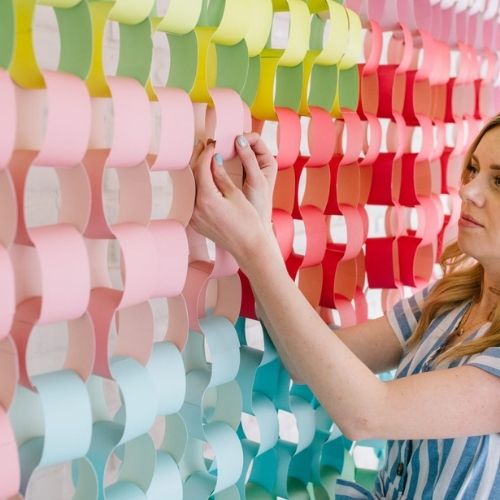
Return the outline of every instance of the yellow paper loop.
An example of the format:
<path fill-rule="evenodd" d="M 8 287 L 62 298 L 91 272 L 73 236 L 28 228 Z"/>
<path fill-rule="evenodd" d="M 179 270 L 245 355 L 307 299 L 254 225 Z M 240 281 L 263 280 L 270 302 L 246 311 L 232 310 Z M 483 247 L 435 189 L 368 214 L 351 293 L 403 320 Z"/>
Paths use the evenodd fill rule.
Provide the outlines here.
<path fill-rule="evenodd" d="M 196 102 L 210 102 L 211 100 L 208 90 L 211 87 L 215 86 L 216 72 L 216 63 L 217 59 L 214 44 L 210 42 L 216 29 L 211 27 L 197 27 L 195 30 L 198 42 L 198 57 L 195 81 L 190 94 L 191 99 Z"/>
<path fill-rule="evenodd" d="M 253 6 L 246 0 L 226 0 L 222 18 L 213 36 L 212 42 L 214 43 L 226 45 L 234 45 L 238 43 L 244 38 L 248 28 L 248 20 Z"/>
<path fill-rule="evenodd" d="M 333 0 L 325 0 L 328 4 L 330 15 L 330 21 L 331 25 L 329 34 L 322 51 L 314 63 L 328 66 L 338 64 L 344 54 L 345 54 L 349 40 L 349 19 L 345 8 Z"/>
<path fill-rule="evenodd" d="M 290 13 L 290 31 L 287 46 L 280 60 L 279 65 L 291 67 L 301 63 L 304 59 L 309 48 L 310 26 L 310 13 L 306 3 L 302 0 L 288 0 L 288 4 Z"/>
<path fill-rule="evenodd" d="M 45 83 L 36 59 L 33 44 L 33 34 L 32 23 L 37 0 L 17 0 L 14 4 L 15 30 L 16 35 L 12 60 L 9 69 L 12 79 L 19 85 L 25 88 L 33 89 L 45 87 Z"/>
<path fill-rule="evenodd" d="M 116 0 L 109 14 L 109 18 L 118 22 L 126 24 L 137 24 L 145 20 L 150 14 L 155 3 L 155 0 Z"/>
<path fill-rule="evenodd" d="M 274 107 L 274 81 L 279 60 L 282 52 L 274 49 L 265 49 L 261 55 L 261 70 L 258 91 L 254 102 L 252 106 L 252 113 L 257 119 L 276 120 L 277 116 Z"/>
<path fill-rule="evenodd" d="M 186 34 L 195 28 L 201 12 L 203 0 L 171 0 L 166 15 L 163 17 L 158 25 L 158 30 L 180 35 Z"/>
<path fill-rule="evenodd" d="M 349 69 L 359 62 L 362 52 L 362 27 L 359 15 L 350 9 L 346 8 L 349 24 L 349 28 L 348 43 L 344 54 L 339 64 L 339 69 Z"/>
<path fill-rule="evenodd" d="M 272 4 L 271 0 L 253 0 L 247 21 L 248 27 L 247 31 L 245 35 L 245 40 L 247 45 L 249 57 L 257 56 L 264 48 L 271 32 L 273 15 Z"/>
<path fill-rule="evenodd" d="M 109 12 L 114 4 L 107 2 L 90 2 L 89 7 L 91 16 L 92 30 L 92 57 L 90 70 L 87 79 L 87 85 L 91 96 L 96 97 L 110 97 L 110 92 L 105 75 L 103 61 L 103 43 L 104 31 Z"/>
<path fill-rule="evenodd" d="M 38 5 L 43 5 L 50 6 L 58 8 L 70 8 L 75 6 L 83 0 L 38 0 Z"/>

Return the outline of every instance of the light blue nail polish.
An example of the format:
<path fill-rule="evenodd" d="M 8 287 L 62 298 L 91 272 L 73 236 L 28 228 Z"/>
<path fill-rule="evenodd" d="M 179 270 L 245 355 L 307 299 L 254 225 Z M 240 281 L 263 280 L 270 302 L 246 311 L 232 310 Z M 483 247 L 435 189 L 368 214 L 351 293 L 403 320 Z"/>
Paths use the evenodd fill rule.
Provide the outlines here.
<path fill-rule="evenodd" d="M 239 143 L 240 147 L 244 147 L 248 146 L 248 142 L 245 136 L 241 135 L 237 137 L 238 145 Z"/>
<path fill-rule="evenodd" d="M 219 166 L 223 166 L 223 158 L 221 154 L 220 153 L 216 153 L 214 156 L 215 163 Z"/>

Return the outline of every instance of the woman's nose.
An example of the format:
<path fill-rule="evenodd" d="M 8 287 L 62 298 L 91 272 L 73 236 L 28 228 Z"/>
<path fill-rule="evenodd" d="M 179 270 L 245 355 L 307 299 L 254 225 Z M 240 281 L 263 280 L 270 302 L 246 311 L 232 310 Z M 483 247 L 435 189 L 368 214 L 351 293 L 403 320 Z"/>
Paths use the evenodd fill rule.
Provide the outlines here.
<path fill-rule="evenodd" d="M 484 181 L 481 176 L 482 175 L 478 175 L 472 179 L 468 182 L 461 185 L 459 192 L 459 194 L 463 202 L 469 201 L 477 206 L 483 206 L 485 201 L 484 185 Z"/>

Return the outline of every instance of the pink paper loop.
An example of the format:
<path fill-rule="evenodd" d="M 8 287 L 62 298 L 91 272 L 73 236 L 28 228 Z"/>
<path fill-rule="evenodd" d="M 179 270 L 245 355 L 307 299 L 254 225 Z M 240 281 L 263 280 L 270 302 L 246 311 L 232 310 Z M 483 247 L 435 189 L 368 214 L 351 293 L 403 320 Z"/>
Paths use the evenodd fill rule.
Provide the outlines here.
<path fill-rule="evenodd" d="M 43 144 L 35 161 L 39 165 L 48 165 L 56 167 L 71 167 L 81 162 L 87 149 L 90 135 L 91 115 L 90 98 L 86 86 L 78 77 L 65 73 L 49 71 L 43 71 L 46 85 L 48 114 L 47 115 L 47 122 Z"/>
<path fill-rule="evenodd" d="M 158 98 L 158 103 L 160 110 L 161 121 L 159 143 L 157 154 L 151 156 L 151 170 L 177 170 L 185 168 L 188 164 L 193 150 L 194 136 L 194 117 L 193 106 L 188 94 L 184 90 L 175 88 L 162 88 L 156 87 L 155 91 Z"/>
<path fill-rule="evenodd" d="M 334 126 L 332 118 L 328 112 L 322 108 L 311 106 L 309 110 L 311 115 L 308 131 L 308 138 L 310 157 L 307 163 L 307 167 L 320 167 L 326 165 L 333 155 L 335 146 L 333 140 L 328 140 L 334 136 Z"/>
<path fill-rule="evenodd" d="M 294 164 L 300 152 L 301 128 L 299 115 L 294 111 L 288 108 L 275 107 L 278 120 L 277 138 L 278 148 L 278 153 L 276 157 L 278 165 L 278 169 L 284 169 L 288 168 Z"/>
<path fill-rule="evenodd" d="M 158 261 L 158 268 L 156 272 L 156 276 L 155 285 L 152 290 L 151 297 L 174 297 L 181 294 L 187 276 L 188 260 L 188 243 L 185 228 L 178 222 L 174 220 L 159 220 L 151 222 L 149 229 L 153 238 L 156 249 Z"/>
<path fill-rule="evenodd" d="M 0 285 L 0 295 L 2 298 L 0 302 L 0 341 L 7 336 L 11 327 L 15 311 L 15 282 L 14 269 L 8 253 L 4 247 L 0 244 L 0 274 L 1 278 Z"/>
<path fill-rule="evenodd" d="M 211 138 L 216 141 L 215 150 L 222 155 L 223 159 L 226 160 L 233 158 L 236 154 L 235 147 L 235 138 L 243 133 L 245 124 L 245 112 L 241 98 L 238 93 L 231 89 L 227 88 L 213 88 L 208 91 L 213 102 L 213 106 L 208 106 L 206 111 L 205 128 L 207 138 Z"/>
<path fill-rule="evenodd" d="M 14 85 L 8 73 L 4 69 L 0 68 L 0 108 L 2 111 L 0 115 L 0 129 L 2 132 L 0 135 L 0 170 L 4 170 L 7 166 L 14 149 L 16 137 L 17 114 L 16 107 L 16 94 Z"/>
<path fill-rule="evenodd" d="M 90 271 L 88 255 L 82 235 L 73 227 L 69 225 L 55 225 L 31 229 L 30 233 L 38 256 L 41 276 L 41 292 L 42 304 L 40 316 L 38 320 L 40 324 L 73 319 L 82 315 L 87 308 L 90 290 Z M 33 275 L 27 278 L 33 280 Z"/>
<path fill-rule="evenodd" d="M 120 309 L 146 301 L 151 297 L 157 281 L 158 265 L 158 255 L 154 239 L 148 228 L 139 224 L 129 223 L 124 222 L 113 226 L 112 230 L 120 246 L 122 256 L 123 294 L 120 301 Z"/>
<path fill-rule="evenodd" d="M 144 161 L 148 153 L 152 132 L 152 123 L 150 103 L 144 87 L 134 79 L 110 76 L 107 80 L 111 91 L 113 108 L 113 133 L 112 144 L 107 164 L 112 167 L 120 168 L 134 166 Z"/>

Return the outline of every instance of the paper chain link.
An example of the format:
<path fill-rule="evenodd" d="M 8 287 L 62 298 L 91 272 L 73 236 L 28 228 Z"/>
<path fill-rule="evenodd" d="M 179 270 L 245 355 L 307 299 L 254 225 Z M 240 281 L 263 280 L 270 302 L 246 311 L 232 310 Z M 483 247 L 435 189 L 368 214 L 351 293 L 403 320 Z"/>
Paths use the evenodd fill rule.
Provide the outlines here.
<path fill-rule="evenodd" d="M 356 468 L 351 451 L 359 444 L 346 440 L 307 386 L 293 384 L 264 330 L 262 347 L 255 346 L 251 332 L 259 327 L 250 285 L 230 255 L 216 247 L 214 258 L 204 238 L 189 227 L 195 196 L 194 180 L 188 163 L 195 138 L 214 138 L 234 181 L 241 184 L 242 166 L 235 157 L 234 140 L 239 134 L 277 122 L 276 155 L 279 169 L 274 199 L 273 223 L 287 269 L 309 301 L 329 324 L 336 309 L 344 326 L 367 319 L 367 288 L 379 290 L 384 310 L 402 295 L 403 287 L 420 287 L 428 281 L 444 244 L 455 236 L 459 208 L 458 188 L 462 158 L 479 125 L 500 105 L 499 74 L 500 26 L 494 1 L 479 10 L 465 2 L 417 2 L 389 0 L 225 0 L 171 0 L 166 9 L 152 0 L 0 0 L 0 441 L 0 498 L 27 494 L 34 471 L 55 464 L 71 463 L 75 499 L 145 498 L 149 499 L 334 498 L 336 477 L 354 479 L 369 487 L 376 472 Z M 29 176 L 42 166 L 54 171 L 60 191 L 55 224 L 34 226 L 24 214 L 32 195 Z M 55 13 L 61 45 L 57 71 L 40 68 L 34 45 L 34 16 L 42 5 Z M 38 370 L 29 353 L 38 337 L 47 340 L 57 329 L 66 335 L 64 360 L 57 370 Z M 160 84 L 152 79 L 153 37 L 166 37 L 171 55 L 168 77 Z M 159 217 L 154 209 L 153 179 L 169 179 L 172 189 L 171 203 Z M 109 27 L 119 29 L 119 58 L 115 74 L 107 73 L 105 35 Z M 271 44 L 279 15 L 289 24 L 285 49 Z M 385 227 L 377 232 L 366 205 L 385 208 Z M 112 211 L 103 193 L 113 175 L 120 195 Z M 297 440 L 286 439 L 280 427 L 285 417 L 296 422 Z M 159 333 L 155 306 L 168 310 L 168 323 Z M 384 442 L 369 442 L 379 460 L 384 460 Z M 109 252 L 119 255 L 121 274 L 109 266 Z M 452 146 L 446 139 L 450 127 L 455 135 Z M 418 152 L 411 148 L 419 134 L 421 145 Z"/>

